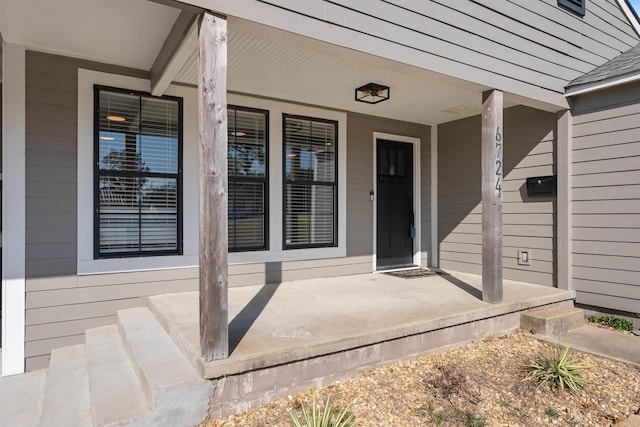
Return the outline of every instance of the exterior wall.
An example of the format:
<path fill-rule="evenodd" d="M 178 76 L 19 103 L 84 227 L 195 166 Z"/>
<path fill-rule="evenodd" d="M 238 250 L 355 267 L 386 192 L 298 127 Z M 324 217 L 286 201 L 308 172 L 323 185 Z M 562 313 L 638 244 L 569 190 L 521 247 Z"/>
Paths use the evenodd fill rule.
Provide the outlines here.
<path fill-rule="evenodd" d="M 429 265 L 431 217 L 430 212 L 430 196 L 431 192 L 430 165 L 431 160 L 430 139 L 430 128 L 422 125 L 385 119 L 378 117 L 349 113 L 348 118 L 348 153 L 349 165 L 347 186 L 348 192 L 348 204 L 347 225 L 349 232 L 347 251 L 348 256 L 369 256 L 369 272 L 373 261 L 370 257 L 373 252 L 373 216 L 374 204 L 370 199 L 369 193 L 373 188 L 373 163 L 374 159 L 373 144 L 373 133 L 377 132 L 402 136 L 420 138 L 422 143 L 420 150 L 421 194 L 421 264 L 425 266 Z"/>
<path fill-rule="evenodd" d="M 517 106 L 504 110 L 503 250 L 503 275 L 505 279 L 518 280 L 551 286 L 556 284 L 554 239 L 555 233 L 555 196 L 528 197 L 526 187 L 526 177 L 550 175 L 555 173 L 555 136 L 556 115 L 522 106 Z M 441 268 L 477 274 L 482 273 L 481 134 L 481 118 L 477 116 L 438 125 L 438 227 Z M 517 249 L 530 249 L 532 258 L 530 266 L 517 265 Z"/>
<path fill-rule="evenodd" d="M 76 274 L 76 213 L 77 171 L 76 167 L 77 139 L 77 71 L 79 67 L 143 77 L 149 77 L 146 72 L 27 51 L 26 60 L 26 309 L 25 351 L 27 370 L 42 366 L 51 348 L 80 342 L 83 338 L 81 334 L 86 328 L 114 322 L 115 308 L 131 306 L 133 300 L 122 299 L 106 287 L 96 286 L 89 280 L 80 282 Z"/>
<path fill-rule="evenodd" d="M 116 310 L 142 305 L 145 296 L 165 293 L 196 290 L 198 286 L 198 267 L 99 274 L 78 274 L 77 266 L 78 116 L 78 68 L 88 69 L 143 78 L 149 78 L 146 72 L 28 51 L 26 62 L 27 80 L 26 190 L 27 194 L 26 240 L 26 339 L 25 348 L 27 371 L 46 366 L 51 349 L 84 341 L 84 329 L 114 323 Z M 230 265 L 230 287 L 370 272 L 372 268 L 372 207 L 368 194 L 373 185 L 372 140 L 374 131 L 422 138 L 423 210 L 423 251 L 429 247 L 429 178 L 430 152 L 428 127 L 372 117 L 349 115 L 347 133 L 347 159 L 349 167 L 347 174 L 347 228 L 349 232 L 346 257 L 292 261 L 247 263 Z"/>
<path fill-rule="evenodd" d="M 250 20 L 370 54 L 376 55 L 491 87 L 499 87 L 504 91 L 561 106 L 567 105 L 563 96 L 565 84 L 638 43 L 638 37 L 615 0 L 588 0 L 586 16 L 580 17 L 559 7 L 556 0 L 523 0 L 515 2 L 492 0 L 446 2 L 398 0 L 391 2 L 379 0 L 298 1 L 294 0 L 245 1 L 227 0 L 189 0 L 194 4 L 226 14 Z"/>
<path fill-rule="evenodd" d="M 640 200 L 640 84 L 635 83 L 573 98 L 572 183 L 572 264 L 571 283 L 577 294 L 577 303 L 636 314 L 640 312 Z"/>

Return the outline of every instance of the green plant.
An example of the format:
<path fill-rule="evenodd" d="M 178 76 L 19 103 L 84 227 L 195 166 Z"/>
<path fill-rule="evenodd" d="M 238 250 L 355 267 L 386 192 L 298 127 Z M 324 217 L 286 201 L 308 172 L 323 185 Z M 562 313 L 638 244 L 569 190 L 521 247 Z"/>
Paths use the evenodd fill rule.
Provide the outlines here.
<path fill-rule="evenodd" d="M 547 407 L 545 411 L 545 414 L 550 417 L 552 418 L 556 418 L 559 416 L 559 412 L 552 407 Z"/>
<path fill-rule="evenodd" d="M 569 358 L 569 346 L 566 346 L 562 352 L 558 353 L 557 349 L 554 350 L 553 356 L 549 357 L 539 354 L 534 362 L 523 366 L 528 372 L 523 381 L 534 380 L 538 382 L 537 388 L 549 381 L 561 389 L 569 389 L 570 392 L 577 393 L 580 389 L 582 385 L 583 379 L 580 371 L 595 367 L 585 362 L 578 362 Z"/>
<path fill-rule="evenodd" d="M 526 410 L 524 410 L 521 408 L 515 405 L 510 401 L 501 401 L 501 405 L 506 409 L 508 415 L 524 419 L 528 417 L 529 415 Z"/>
<path fill-rule="evenodd" d="M 588 320 L 593 323 L 598 323 L 619 330 L 630 331 L 634 329 L 632 322 L 625 319 L 611 316 L 605 316 L 599 317 L 595 316 L 591 316 Z"/>
<path fill-rule="evenodd" d="M 353 415 L 348 413 L 348 407 L 342 410 L 338 411 L 333 408 L 330 402 L 330 398 L 325 402 L 324 407 L 317 408 L 316 401 L 316 397 L 314 394 L 312 403 L 311 412 L 308 412 L 304 405 L 301 405 L 302 413 L 302 423 L 299 419 L 290 409 L 289 413 L 295 427 L 353 427 Z"/>
<path fill-rule="evenodd" d="M 446 423 L 446 415 L 442 412 L 435 412 L 435 408 L 431 402 L 427 404 L 422 406 L 425 414 L 426 419 L 427 423 L 439 425 Z"/>
<path fill-rule="evenodd" d="M 485 421 L 480 417 L 476 415 L 475 415 L 472 411 L 468 410 L 464 412 L 464 425 L 467 427 L 484 427 L 485 425 Z"/>

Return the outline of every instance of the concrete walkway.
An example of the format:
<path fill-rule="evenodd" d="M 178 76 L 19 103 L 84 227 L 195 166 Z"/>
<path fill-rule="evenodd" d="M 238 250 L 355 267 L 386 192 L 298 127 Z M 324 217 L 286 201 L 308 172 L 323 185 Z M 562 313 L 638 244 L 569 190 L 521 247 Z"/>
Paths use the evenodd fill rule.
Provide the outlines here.
<path fill-rule="evenodd" d="M 586 325 L 566 332 L 557 336 L 548 336 L 536 335 L 537 338 L 562 345 L 569 345 L 573 349 L 585 352 L 626 363 L 640 368 L 640 337 L 634 335 L 592 326 Z"/>
<path fill-rule="evenodd" d="M 539 339 L 565 346 L 569 344 L 572 349 L 623 362 L 640 368 L 640 337 L 632 334 L 627 334 L 594 326 L 586 325 L 555 336 L 534 335 Z M 640 415 L 634 414 L 617 424 L 616 427 L 640 427 Z"/>

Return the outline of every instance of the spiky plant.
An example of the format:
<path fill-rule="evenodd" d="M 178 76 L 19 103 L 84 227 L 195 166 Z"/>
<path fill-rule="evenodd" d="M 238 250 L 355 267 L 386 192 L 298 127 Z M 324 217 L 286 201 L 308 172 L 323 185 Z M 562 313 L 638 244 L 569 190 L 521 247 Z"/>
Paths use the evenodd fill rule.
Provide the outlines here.
<path fill-rule="evenodd" d="M 289 409 L 289 414 L 291 417 L 295 427 L 353 427 L 353 415 L 348 413 L 348 407 L 339 411 L 333 408 L 330 402 L 330 398 L 328 398 L 323 408 L 317 408 L 315 394 L 314 394 L 312 403 L 311 412 L 308 412 L 304 405 L 302 405 L 302 421 L 299 420 L 298 416 Z"/>
<path fill-rule="evenodd" d="M 523 381 L 533 380 L 538 382 L 537 388 L 548 382 L 549 382 L 562 389 L 567 389 L 573 393 L 578 393 L 582 386 L 584 380 L 581 374 L 582 370 L 593 368 L 595 366 L 584 362 L 579 362 L 570 358 L 569 351 L 569 346 L 566 346 L 563 351 L 559 353 L 557 349 L 554 350 L 553 356 L 549 357 L 539 354 L 534 362 L 523 366 L 528 372 Z"/>

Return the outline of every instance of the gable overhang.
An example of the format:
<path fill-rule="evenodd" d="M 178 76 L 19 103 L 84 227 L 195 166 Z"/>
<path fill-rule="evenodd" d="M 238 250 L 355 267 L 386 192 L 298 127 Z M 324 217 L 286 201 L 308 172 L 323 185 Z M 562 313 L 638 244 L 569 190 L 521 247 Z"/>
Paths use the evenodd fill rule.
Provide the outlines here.
<path fill-rule="evenodd" d="M 627 17 L 627 18 L 637 34 L 640 36 L 640 22 L 637 14 L 634 10 L 629 1 L 630 0 L 617 0 L 620 7 Z"/>

